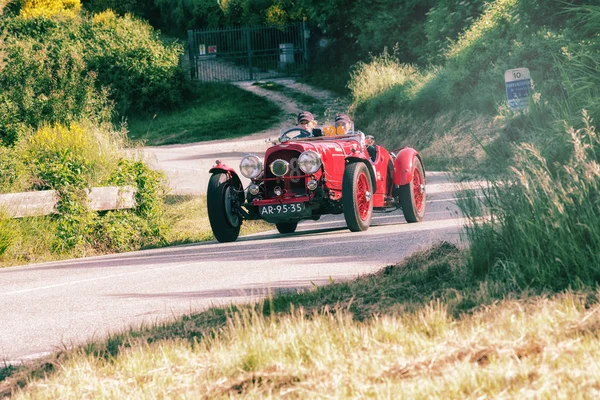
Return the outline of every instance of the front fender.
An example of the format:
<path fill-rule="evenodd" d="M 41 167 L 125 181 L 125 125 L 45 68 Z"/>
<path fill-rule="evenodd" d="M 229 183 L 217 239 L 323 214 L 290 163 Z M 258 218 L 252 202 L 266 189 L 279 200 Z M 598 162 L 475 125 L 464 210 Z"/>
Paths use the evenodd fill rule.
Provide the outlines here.
<path fill-rule="evenodd" d="M 409 147 L 404 147 L 399 153 L 394 163 L 394 185 L 401 186 L 409 184 L 412 180 L 415 166 L 414 160 L 417 158 L 422 161 L 420 154 L 414 149 Z"/>
<path fill-rule="evenodd" d="M 374 193 L 377 189 L 377 183 L 375 171 L 371 162 L 359 157 L 349 157 L 346 159 L 347 163 L 360 162 L 361 162 L 366 165 L 368 170 L 369 170 L 371 178 Z"/>
<path fill-rule="evenodd" d="M 232 168 L 227 166 L 227 165 L 221 163 L 212 167 L 209 171 L 209 173 L 213 174 L 218 173 L 223 173 L 228 174 L 229 178 L 233 180 L 234 184 L 241 188 L 243 187 L 240 179 L 236 171 Z"/>

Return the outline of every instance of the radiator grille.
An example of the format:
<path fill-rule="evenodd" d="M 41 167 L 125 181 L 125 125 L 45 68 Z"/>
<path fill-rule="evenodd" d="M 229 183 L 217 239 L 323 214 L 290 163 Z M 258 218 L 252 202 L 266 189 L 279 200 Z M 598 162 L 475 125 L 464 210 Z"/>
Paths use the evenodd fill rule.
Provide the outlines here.
<path fill-rule="evenodd" d="M 279 159 L 289 162 L 290 166 L 290 170 L 279 182 L 275 180 L 267 180 L 265 184 L 267 196 L 268 198 L 275 197 L 274 188 L 278 186 L 285 190 L 286 195 L 306 195 L 306 180 L 304 176 L 305 174 L 298 168 L 298 158 L 300 154 L 299 152 L 291 150 L 283 150 L 272 153 L 266 161 L 266 175 L 267 179 L 278 178 L 272 174 L 269 167 L 272 162 Z"/>

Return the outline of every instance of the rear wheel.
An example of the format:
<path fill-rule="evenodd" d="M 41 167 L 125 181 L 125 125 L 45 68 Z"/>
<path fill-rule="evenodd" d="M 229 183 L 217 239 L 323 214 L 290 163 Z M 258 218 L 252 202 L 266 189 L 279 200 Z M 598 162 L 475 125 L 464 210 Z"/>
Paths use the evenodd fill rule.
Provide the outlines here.
<path fill-rule="evenodd" d="M 345 219 L 349 229 L 354 232 L 367 230 L 371 223 L 373 211 L 373 191 L 371 177 L 366 165 L 361 162 L 357 162 L 348 165 L 345 170 L 342 187 L 342 202 Z"/>
<path fill-rule="evenodd" d="M 415 159 L 413 177 L 410 183 L 399 187 L 399 201 L 403 211 L 406 221 L 410 223 L 421 222 L 424 216 L 426 203 L 425 178 L 424 169 L 421 160 L 417 157 Z"/>
<path fill-rule="evenodd" d="M 209 181 L 207 193 L 207 205 L 210 224 L 215 237 L 220 242 L 233 242 L 238 238 L 242 222 L 242 218 L 235 210 L 235 204 L 239 201 L 240 193 L 243 197 L 243 189 L 232 181 L 226 173 L 216 173 L 211 176 Z"/>
<path fill-rule="evenodd" d="M 277 230 L 282 234 L 286 234 L 293 233 L 295 232 L 298 224 L 297 220 L 296 222 L 294 222 L 276 223 Z"/>

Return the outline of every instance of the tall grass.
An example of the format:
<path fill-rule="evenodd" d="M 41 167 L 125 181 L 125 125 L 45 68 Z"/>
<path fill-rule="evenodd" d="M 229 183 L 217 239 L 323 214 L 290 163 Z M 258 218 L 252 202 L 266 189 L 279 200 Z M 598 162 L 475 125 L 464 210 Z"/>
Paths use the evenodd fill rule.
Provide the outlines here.
<path fill-rule="evenodd" d="M 600 96 L 599 80 L 596 68 L 600 65 L 599 49 L 600 7 L 585 6 L 569 9 L 577 18 L 577 28 L 592 39 L 573 43 L 563 50 L 566 57 L 555 61 L 556 68 L 561 74 L 565 89 L 563 98 L 545 102 L 544 106 L 532 105 L 530 115 L 520 118 L 525 122 L 521 127 L 525 132 L 520 138 L 530 140 L 515 147 L 514 156 L 505 162 L 509 167 L 509 175 L 494 181 L 484 204 L 491 218 L 486 222 L 476 221 L 467 230 L 471 243 L 471 264 L 475 274 L 504 274 L 524 286 L 532 285 L 556 289 L 586 285 L 594 286 L 600 281 L 600 138 L 597 131 L 598 103 Z M 476 213 L 469 207 L 463 207 L 467 214 L 475 217 Z M 591 114 L 585 111 L 581 115 L 581 107 L 591 107 Z"/>
<path fill-rule="evenodd" d="M 491 214 L 488 222 L 476 222 L 466 230 L 471 241 L 472 268 L 478 276 L 498 272 L 512 275 L 521 286 L 533 285 L 556 289 L 582 285 L 594 285 L 600 281 L 600 163 L 600 138 L 588 116 L 584 113 L 584 128 L 576 130 L 572 128 L 567 129 L 570 138 L 572 157 L 554 173 L 550 168 L 547 161 L 535 146 L 528 144 L 520 145 L 507 178 L 494 182 L 484 204 Z M 472 209 L 465 209 L 468 215 L 476 216 Z"/>

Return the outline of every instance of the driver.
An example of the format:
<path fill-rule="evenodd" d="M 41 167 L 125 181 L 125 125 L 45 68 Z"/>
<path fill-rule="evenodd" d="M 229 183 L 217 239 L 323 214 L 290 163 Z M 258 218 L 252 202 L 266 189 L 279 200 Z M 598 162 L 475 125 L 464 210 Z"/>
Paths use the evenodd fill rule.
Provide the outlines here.
<path fill-rule="evenodd" d="M 313 130 L 317 125 L 317 122 L 314 117 L 314 116 L 311 112 L 307 111 L 302 111 L 298 114 L 297 119 L 297 124 L 298 128 L 305 130 L 311 133 L 312 136 Z"/>

